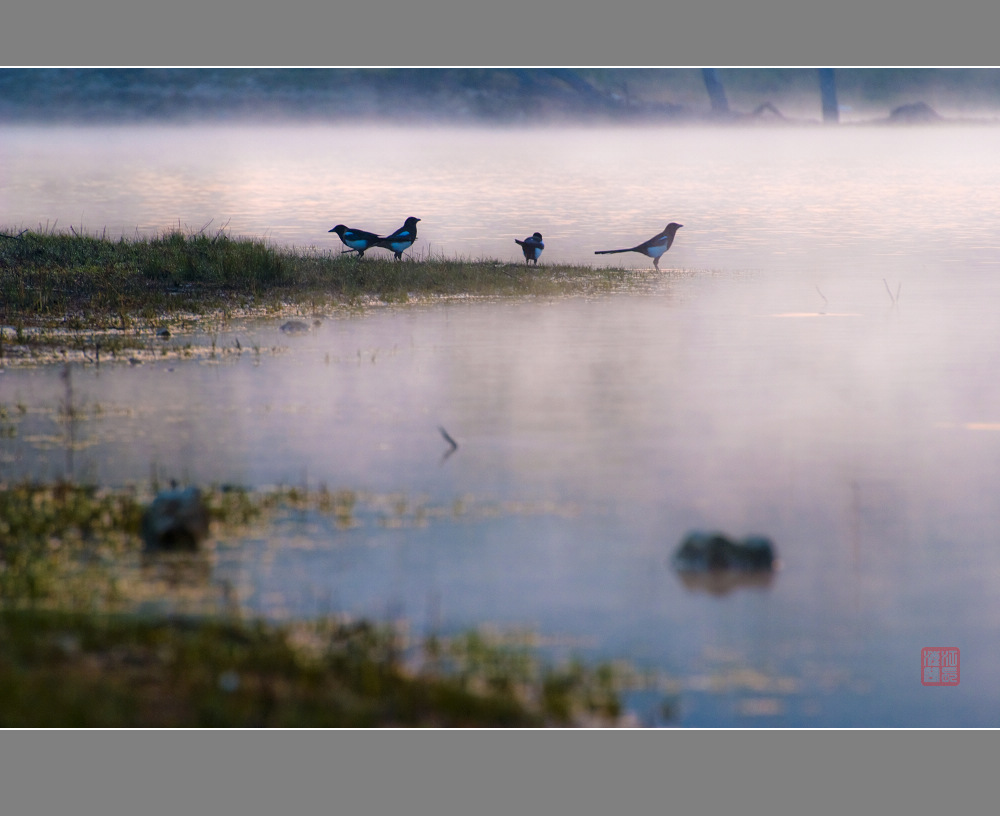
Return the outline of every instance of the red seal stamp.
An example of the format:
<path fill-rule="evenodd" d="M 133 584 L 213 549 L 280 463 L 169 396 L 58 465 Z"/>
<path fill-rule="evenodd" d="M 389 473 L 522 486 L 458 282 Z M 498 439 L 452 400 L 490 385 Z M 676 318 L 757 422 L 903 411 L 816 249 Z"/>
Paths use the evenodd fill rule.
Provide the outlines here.
<path fill-rule="evenodd" d="M 928 647 L 921 650 L 921 676 L 922 684 L 926 686 L 958 686 L 960 679 L 960 649 L 955 647 Z"/>

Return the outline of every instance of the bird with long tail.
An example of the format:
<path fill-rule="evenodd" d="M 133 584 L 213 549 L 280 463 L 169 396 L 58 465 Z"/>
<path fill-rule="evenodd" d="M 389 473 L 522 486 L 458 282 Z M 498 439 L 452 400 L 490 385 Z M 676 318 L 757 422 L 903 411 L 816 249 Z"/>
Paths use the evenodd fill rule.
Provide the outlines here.
<path fill-rule="evenodd" d="M 339 224 L 328 231 L 337 234 L 348 249 L 342 252 L 345 253 L 356 251 L 359 257 L 363 257 L 366 250 L 370 249 L 378 243 L 381 239 L 377 234 L 363 230 L 347 227 L 343 224 Z"/>
<path fill-rule="evenodd" d="M 402 252 L 412 246 L 417 236 L 417 230 L 416 223 L 422 219 L 410 216 L 406 219 L 403 226 L 390 235 L 380 239 L 376 242 L 376 246 L 389 249 L 394 253 L 396 260 L 402 260 Z"/>
<path fill-rule="evenodd" d="M 631 252 L 637 252 L 653 259 L 654 267 L 659 271 L 659 259 L 670 247 L 674 239 L 676 232 L 684 225 L 672 222 L 666 226 L 664 230 L 652 238 L 636 246 L 630 248 L 609 250 L 595 251 L 595 255 Z"/>

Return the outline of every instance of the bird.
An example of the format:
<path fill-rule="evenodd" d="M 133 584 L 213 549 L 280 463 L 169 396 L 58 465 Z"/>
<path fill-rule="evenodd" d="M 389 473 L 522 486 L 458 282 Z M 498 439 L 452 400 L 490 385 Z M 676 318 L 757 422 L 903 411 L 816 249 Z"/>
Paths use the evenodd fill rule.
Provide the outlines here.
<path fill-rule="evenodd" d="M 658 262 L 660 257 L 669 249 L 674 239 L 677 230 L 681 228 L 682 224 L 671 222 L 666 226 L 664 230 L 649 240 L 631 248 L 599 251 L 595 251 L 595 254 L 609 254 L 629 252 L 637 252 L 653 259 L 654 267 L 659 270 Z"/>
<path fill-rule="evenodd" d="M 376 234 L 363 230 L 347 227 L 342 224 L 338 224 L 328 232 L 337 233 L 341 240 L 350 249 L 344 250 L 342 254 L 349 252 L 356 251 L 359 257 L 363 257 L 366 250 L 373 248 L 381 238 Z"/>
<path fill-rule="evenodd" d="M 533 261 L 536 266 L 544 246 L 541 233 L 536 232 L 522 241 L 515 239 L 515 243 L 522 247 L 526 265 L 527 266 L 529 260 Z"/>
<path fill-rule="evenodd" d="M 417 235 L 416 223 L 422 219 L 411 217 L 406 218 L 403 226 L 391 234 L 383 238 L 378 239 L 375 245 L 393 251 L 397 260 L 401 260 L 403 251 L 409 248 L 415 242 Z"/>

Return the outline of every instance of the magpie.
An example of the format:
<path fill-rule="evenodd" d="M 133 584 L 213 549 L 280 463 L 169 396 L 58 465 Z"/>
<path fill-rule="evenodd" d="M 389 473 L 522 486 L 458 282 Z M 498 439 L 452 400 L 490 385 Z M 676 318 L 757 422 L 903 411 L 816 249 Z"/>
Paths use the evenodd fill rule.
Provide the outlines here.
<path fill-rule="evenodd" d="M 525 238 L 523 241 L 515 239 L 515 243 L 522 247 L 526 265 L 527 266 L 529 260 L 533 261 L 536 266 L 544 246 L 541 233 L 535 232 L 532 236 Z"/>
<path fill-rule="evenodd" d="M 397 260 L 401 260 L 403 251 L 409 248 L 415 242 L 417 235 L 416 223 L 422 219 L 410 216 L 406 219 L 403 226 L 390 235 L 383 238 L 378 239 L 375 245 L 393 251 Z"/>
<path fill-rule="evenodd" d="M 631 248 L 599 251 L 595 251 L 595 254 L 611 254 L 635 251 L 653 259 L 654 267 L 658 270 L 658 260 L 670 247 L 674 239 L 676 231 L 684 225 L 670 222 L 664 230 L 649 240 Z"/>
<path fill-rule="evenodd" d="M 365 251 L 375 246 L 381 237 L 373 233 L 362 230 L 346 227 L 342 224 L 338 224 L 328 232 L 337 233 L 344 244 L 350 248 L 348 250 L 344 250 L 342 254 L 353 251 L 357 252 L 359 257 L 363 257 Z"/>

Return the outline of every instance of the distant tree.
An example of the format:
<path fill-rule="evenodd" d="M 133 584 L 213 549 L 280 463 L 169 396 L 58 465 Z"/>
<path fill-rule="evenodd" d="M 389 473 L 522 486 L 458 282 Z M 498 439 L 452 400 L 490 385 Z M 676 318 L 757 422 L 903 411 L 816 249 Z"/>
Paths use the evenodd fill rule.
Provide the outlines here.
<path fill-rule="evenodd" d="M 834 69 L 830 68 L 819 68 L 818 73 L 822 104 L 823 122 L 834 124 L 839 123 L 839 109 L 837 99 Z"/>
<path fill-rule="evenodd" d="M 710 99 L 712 112 L 718 114 L 729 114 L 729 107 L 723 84 L 719 78 L 717 69 L 713 68 L 702 68 L 702 74 L 703 80 Z"/>

